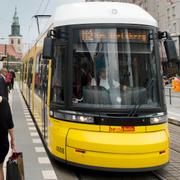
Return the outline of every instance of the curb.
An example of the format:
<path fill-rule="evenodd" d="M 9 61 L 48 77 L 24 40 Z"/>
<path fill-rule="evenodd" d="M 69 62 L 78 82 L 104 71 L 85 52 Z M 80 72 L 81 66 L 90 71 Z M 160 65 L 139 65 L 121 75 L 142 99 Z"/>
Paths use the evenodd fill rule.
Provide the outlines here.
<path fill-rule="evenodd" d="M 180 98 L 180 96 L 176 95 L 171 95 L 171 97 L 176 98 Z M 165 94 L 165 96 L 169 97 L 170 96 Z"/>
<path fill-rule="evenodd" d="M 175 125 L 180 126 L 180 121 L 170 118 L 168 118 L 168 122 Z"/>

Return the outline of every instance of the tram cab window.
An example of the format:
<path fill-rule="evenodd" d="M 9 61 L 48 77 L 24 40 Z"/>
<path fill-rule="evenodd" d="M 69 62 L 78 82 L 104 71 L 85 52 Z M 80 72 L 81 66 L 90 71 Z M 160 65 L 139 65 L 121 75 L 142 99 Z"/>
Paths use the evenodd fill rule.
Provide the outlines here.
<path fill-rule="evenodd" d="M 66 51 L 65 47 L 62 47 L 57 45 L 54 49 L 54 61 L 52 69 L 52 76 L 51 93 L 51 102 L 54 103 L 60 104 L 64 104 L 64 78 L 65 72 L 64 68 L 65 60 L 65 51 Z"/>
<path fill-rule="evenodd" d="M 73 53 L 73 97 L 72 101 L 74 106 L 102 108 L 132 108 L 140 103 L 143 108 L 159 107 L 157 72 L 156 59 L 154 49 L 154 40 L 152 37 L 153 31 L 149 29 L 122 28 L 94 28 L 84 29 L 74 30 Z M 104 71 L 102 79 L 102 70 Z"/>

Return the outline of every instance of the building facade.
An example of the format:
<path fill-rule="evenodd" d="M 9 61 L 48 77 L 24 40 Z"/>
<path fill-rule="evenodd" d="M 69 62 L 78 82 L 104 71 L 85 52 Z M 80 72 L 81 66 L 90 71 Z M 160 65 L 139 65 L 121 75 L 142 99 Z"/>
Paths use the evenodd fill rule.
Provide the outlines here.
<path fill-rule="evenodd" d="M 9 36 L 9 45 L 12 45 L 17 53 L 22 53 L 22 36 L 20 34 L 20 30 L 19 17 L 17 15 L 17 8 L 15 8 L 14 16 L 13 17 L 13 21 L 11 27 L 11 34 Z"/>
<path fill-rule="evenodd" d="M 107 1 L 122 2 L 133 3 L 138 5 L 145 9 L 147 11 L 158 21 L 160 30 L 164 31 L 168 31 L 172 34 L 180 34 L 180 0 L 85 0 L 88 1 Z"/>
<path fill-rule="evenodd" d="M 140 6 L 150 13 L 158 22 L 159 28 L 162 31 L 168 31 L 172 35 L 177 47 L 178 56 L 180 56 L 180 12 L 180 0 L 116 0 L 120 2 L 125 2 L 134 3 Z"/>
<path fill-rule="evenodd" d="M 165 30 L 167 30 L 172 33 L 177 32 L 175 31 L 179 32 L 180 30 L 178 25 L 180 25 L 179 23 L 180 19 L 179 18 L 180 14 L 178 13 L 180 9 L 180 0 L 141 0 L 117 0 L 115 1 L 124 2 L 133 3 L 138 5 L 145 9 L 147 11 L 158 21 L 160 29 Z"/>
<path fill-rule="evenodd" d="M 141 0 L 141 4 L 138 3 L 138 0 L 136 2 L 136 0 L 133 2 L 141 6 L 146 10 L 158 21 L 159 29 L 162 31 L 166 31 L 170 33 L 176 45 L 177 52 L 178 56 L 178 61 L 171 63 L 173 62 L 168 62 L 166 56 L 165 52 L 162 48 L 161 50 L 162 64 L 164 75 L 171 76 L 175 75 L 180 73 L 180 12 L 180 0 Z"/>
<path fill-rule="evenodd" d="M 10 33 L 8 40 L 9 38 L 9 43 L 1 44 L 0 45 L 0 68 L 4 67 L 8 69 L 13 69 L 17 71 L 20 67 L 22 56 L 22 37 L 20 34 L 20 28 L 19 19 L 17 15 L 17 10 L 15 7 L 15 12 L 14 14 L 12 23 L 11 28 L 11 35 Z M 1 39 L 5 39 L 7 38 L 3 38 Z"/>

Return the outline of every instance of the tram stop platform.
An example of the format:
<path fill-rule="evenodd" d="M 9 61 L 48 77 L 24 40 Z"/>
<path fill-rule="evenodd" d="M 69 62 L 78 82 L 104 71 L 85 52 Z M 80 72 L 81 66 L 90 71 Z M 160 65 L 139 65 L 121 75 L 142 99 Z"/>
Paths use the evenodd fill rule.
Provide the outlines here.
<path fill-rule="evenodd" d="M 15 83 L 15 87 L 9 95 L 9 100 L 12 110 L 14 125 L 16 145 L 17 152 L 23 152 L 24 171 L 25 175 L 25 180 L 57 180 L 57 177 L 52 166 L 44 147 L 40 137 L 37 131 L 31 116 L 22 96 L 17 83 Z M 180 93 L 171 92 L 171 100 L 170 102 L 169 89 L 165 89 L 166 101 L 167 105 L 169 122 L 180 125 Z M 4 163 L 4 173 L 6 170 L 6 162 L 8 158 L 11 154 L 10 150 Z"/>
<path fill-rule="evenodd" d="M 41 140 L 35 126 L 28 109 L 26 105 L 18 87 L 17 83 L 15 83 L 15 87 L 11 92 L 9 95 L 9 102 L 11 106 L 14 124 L 15 137 L 16 147 L 17 152 L 23 152 L 23 160 L 24 166 L 25 180 L 57 180 L 57 178 L 53 168 Z M 5 177 L 6 175 L 6 162 L 8 158 L 11 154 L 11 150 L 10 150 L 7 156 L 3 166 Z"/>
<path fill-rule="evenodd" d="M 168 113 L 168 118 L 169 122 L 174 124 L 176 125 L 180 125 L 180 92 L 173 92 L 171 88 L 172 87 L 167 86 L 166 88 L 165 86 L 165 92 L 166 102 Z"/>

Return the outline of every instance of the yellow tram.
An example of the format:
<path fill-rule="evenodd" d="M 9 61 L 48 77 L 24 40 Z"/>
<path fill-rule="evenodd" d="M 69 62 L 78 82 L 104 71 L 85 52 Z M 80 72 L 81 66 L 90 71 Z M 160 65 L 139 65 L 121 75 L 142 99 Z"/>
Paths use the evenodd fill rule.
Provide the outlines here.
<path fill-rule="evenodd" d="M 158 45 L 159 41 L 163 38 L 165 42 L 165 46 L 169 60 L 176 58 L 173 42 L 167 32 L 159 32 L 157 28 L 157 23 L 149 14 L 139 7 L 133 4 L 112 2 L 82 2 L 78 3 L 65 4 L 57 8 L 54 18 L 51 25 L 44 34 L 42 34 L 34 45 L 23 58 L 23 69 L 21 81 L 21 91 L 27 103 L 49 152 L 55 158 L 66 163 L 87 168 L 117 171 L 146 171 L 160 168 L 167 164 L 169 160 L 169 139 L 166 107 L 164 99 L 162 80 L 160 70 L 160 59 Z"/>

